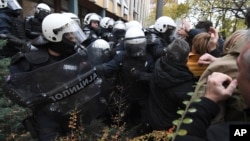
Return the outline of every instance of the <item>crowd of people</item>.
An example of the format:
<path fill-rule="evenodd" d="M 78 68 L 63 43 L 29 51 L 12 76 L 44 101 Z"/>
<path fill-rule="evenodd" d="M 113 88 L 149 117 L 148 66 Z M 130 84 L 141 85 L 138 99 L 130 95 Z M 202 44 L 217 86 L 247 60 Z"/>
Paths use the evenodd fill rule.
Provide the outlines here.
<path fill-rule="evenodd" d="M 134 137 L 149 133 L 155 130 L 167 130 L 173 127 L 172 121 L 180 117 L 176 112 L 186 106 L 183 102 L 197 97 L 202 98 L 201 102 L 192 104 L 198 112 L 186 114 L 194 119 L 192 124 L 185 124 L 181 127 L 188 130 L 188 134 L 183 137 L 177 137 L 176 140 L 215 140 L 221 137 L 226 140 L 230 137 L 228 131 L 224 136 L 218 133 L 214 134 L 219 128 L 213 126 L 223 126 L 230 121 L 247 121 L 248 117 L 246 108 L 250 105 L 248 92 L 249 80 L 249 53 L 250 32 L 247 28 L 236 31 L 224 40 L 213 26 L 212 21 L 199 21 L 193 29 L 186 20 L 182 21 L 183 26 L 177 29 L 177 25 L 171 17 L 165 16 L 159 17 L 152 26 L 146 28 L 139 22 L 135 20 L 131 21 L 115 20 L 110 17 L 102 17 L 96 13 L 88 13 L 82 21 L 75 13 L 52 13 L 50 8 L 45 2 L 37 5 L 33 16 L 25 17 L 23 21 L 19 17 L 22 8 L 16 0 L 2 0 L 0 4 L 0 39 L 7 40 L 7 44 L 0 50 L 1 57 L 10 57 L 9 75 L 4 86 L 6 94 L 13 102 L 32 110 L 32 115 L 23 120 L 23 124 L 30 133 L 41 141 L 53 140 L 57 137 L 67 135 L 70 131 L 68 124 L 70 111 L 76 109 L 89 114 L 85 122 L 90 122 L 95 119 L 104 119 L 104 123 L 108 125 L 116 124 L 120 126 L 124 125 L 128 129 L 136 127 L 136 133 L 132 135 Z M 249 28 L 249 15 L 246 15 L 246 23 Z M 194 96 L 186 95 L 190 92 L 194 92 Z M 238 82 L 239 91 L 235 91 Z"/>

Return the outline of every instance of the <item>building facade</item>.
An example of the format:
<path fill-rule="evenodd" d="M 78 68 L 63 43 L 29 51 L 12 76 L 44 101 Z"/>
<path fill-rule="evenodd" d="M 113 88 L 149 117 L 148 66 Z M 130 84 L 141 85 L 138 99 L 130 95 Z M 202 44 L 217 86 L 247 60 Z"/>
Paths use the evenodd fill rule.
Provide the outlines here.
<path fill-rule="evenodd" d="M 18 0 L 22 6 L 23 8 L 23 17 L 31 15 L 35 12 L 35 8 L 37 4 L 42 2 L 48 4 L 51 8 L 53 13 L 54 12 L 72 12 L 79 16 L 80 19 L 82 20 L 87 13 L 89 13 L 93 12 L 98 14 L 102 17 L 108 16 L 116 20 L 120 19 L 121 20 L 125 21 L 136 20 L 142 23 L 142 25 L 146 25 L 146 20 L 149 15 L 150 9 L 150 0 Z"/>

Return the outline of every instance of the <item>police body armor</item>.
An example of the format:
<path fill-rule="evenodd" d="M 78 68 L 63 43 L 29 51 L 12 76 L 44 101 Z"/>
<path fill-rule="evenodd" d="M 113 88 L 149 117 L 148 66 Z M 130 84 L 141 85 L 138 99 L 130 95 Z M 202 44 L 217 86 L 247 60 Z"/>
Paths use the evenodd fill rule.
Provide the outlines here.
<path fill-rule="evenodd" d="M 9 75 L 5 88 L 8 92 L 7 91 L 7 96 L 13 101 L 18 104 L 25 107 L 32 108 L 38 105 L 47 104 L 50 111 L 54 111 L 66 113 L 70 112 L 73 109 L 78 109 L 84 107 L 88 103 L 92 101 L 97 102 L 100 91 L 100 87 L 99 80 L 96 74 L 93 70 L 93 65 L 89 63 L 89 61 L 85 51 L 84 53 L 81 51 L 62 60 L 46 66 L 28 72 L 14 73 Z M 98 109 L 98 107 L 89 107 L 94 109 Z M 94 105 L 99 105 L 97 104 L 91 104 Z"/>
<path fill-rule="evenodd" d="M 122 65 L 122 73 L 123 75 L 121 79 L 122 79 L 124 87 L 124 92 L 130 96 L 128 98 L 131 100 L 137 100 L 142 98 L 148 90 L 146 89 L 144 83 L 142 82 L 139 83 L 139 80 L 130 74 L 133 70 L 137 70 L 141 72 L 147 72 L 148 67 L 147 64 L 148 64 L 147 60 L 147 56 L 136 58 L 125 56 Z M 145 90 L 145 93 L 141 92 Z"/>

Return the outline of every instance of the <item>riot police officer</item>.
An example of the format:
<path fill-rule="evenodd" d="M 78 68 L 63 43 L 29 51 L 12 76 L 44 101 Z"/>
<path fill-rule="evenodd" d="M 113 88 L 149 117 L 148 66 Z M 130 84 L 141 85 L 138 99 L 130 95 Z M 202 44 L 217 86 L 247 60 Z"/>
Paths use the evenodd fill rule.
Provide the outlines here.
<path fill-rule="evenodd" d="M 100 22 L 101 32 L 101 38 L 109 42 L 110 41 L 112 40 L 113 36 L 112 31 L 114 24 L 115 21 L 113 21 L 115 20 L 109 17 L 103 17 Z"/>
<path fill-rule="evenodd" d="M 42 34 L 42 26 L 41 28 L 42 21 L 47 15 L 51 13 L 51 9 L 50 8 L 47 4 L 43 3 L 39 3 L 36 7 L 35 11 L 34 16 L 30 16 L 26 17 L 24 21 L 25 21 L 25 27 L 24 25 L 25 29 L 26 35 L 29 39 L 33 39 L 37 37 Z"/>
<path fill-rule="evenodd" d="M 6 45 L 0 51 L 0 56 L 3 57 L 10 57 L 14 55 L 14 54 L 20 50 L 16 49 L 20 46 L 16 44 L 16 39 L 21 39 L 25 40 L 26 39 L 25 32 L 23 28 L 23 21 L 17 17 L 20 15 L 22 8 L 19 3 L 15 0 L 3 0 L 1 1 L 0 2 L 0 39 L 9 39 Z"/>
<path fill-rule="evenodd" d="M 84 19 L 84 24 L 85 22 L 83 29 L 82 29 L 84 33 L 87 38 L 82 42 L 82 46 L 83 45 L 86 47 L 92 43 L 94 41 L 99 38 L 100 38 L 100 22 L 101 18 L 98 14 L 94 13 L 90 13 L 92 14 L 87 14 Z"/>
<path fill-rule="evenodd" d="M 153 56 L 155 61 L 160 57 L 164 55 L 165 55 L 166 49 L 169 44 L 174 40 L 174 35 L 176 28 L 176 24 L 171 17 L 165 16 L 160 16 L 155 22 L 153 28 L 149 28 L 146 32 L 147 36 L 147 51 Z"/>
<path fill-rule="evenodd" d="M 124 43 L 124 50 L 119 53 L 115 55 L 113 59 L 106 63 L 96 66 L 96 71 L 98 75 L 104 76 L 115 75 L 117 79 L 114 85 L 119 86 L 122 90 L 112 94 L 110 99 L 114 100 L 119 98 L 122 99 L 121 107 L 110 106 L 112 107 L 110 110 L 113 115 L 118 115 L 124 113 L 125 116 L 120 116 L 120 125 L 125 122 L 128 128 L 134 127 L 136 125 L 140 123 L 140 120 L 145 120 L 141 116 L 141 112 L 145 112 L 145 103 L 147 98 L 148 88 L 148 80 L 152 71 L 154 66 L 152 57 L 146 53 L 146 39 L 143 31 L 140 28 L 132 27 L 125 32 Z M 113 101 L 109 101 L 109 105 L 114 105 Z M 122 113 L 117 113 L 118 110 Z M 120 108 L 119 110 L 116 108 Z"/>
<path fill-rule="evenodd" d="M 67 102 L 71 100 L 61 93 L 67 92 L 67 87 L 61 87 L 63 82 L 64 86 L 66 86 L 68 81 L 79 72 L 91 69 L 91 68 L 88 64 L 83 62 L 85 60 L 80 60 L 80 65 L 69 64 L 77 60 L 74 58 L 68 62 L 66 58 L 73 55 L 83 49 L 80 44 L 83 40 L 84 35 L 78 24 L 68 17 L 62 14 L 54 13 L 45 17 L 42 23 L 42 35 L 49 41 L 41 48 L 37 48 L 33 50 L 29 50 L 26 52 L 21 52 L 15 56 L 15 60 L 13 60 L 9 70 L 10 74 L 5 87 L 7 91 L 6 95 L 18 104 L 32 109 L 33 115 L 24 120 L 24 124 L 34 137 L 38 137 L 39 141 L 43 141 L 54 140 L 57 136 L 64 135 L 70 131 L 68 125 L 69 116 L 68 111 L 73 108 L 68 105 L 74 105 L 74 103 L 80 104 L 73 99 L 80 99 L 72 96 L 78 96 L 73 93 L 66 95 L 72 97 L 71 104 Z M 76 54 L 82 59 L 86 58 L 84 51 Z M 91 73 L 92 80 L 96 77 Z M 64 97 L 64 102 L 60 103 L 60 102 Z M 93 81 L 88 80 L 89 84 Z M 67 73 L 67 75 L 63 75 L 63 73 Z M 58 91 L 62 88 L 62 92 Z M 63 103 L 68 103 L 65 105 L 61 104 Z"/>

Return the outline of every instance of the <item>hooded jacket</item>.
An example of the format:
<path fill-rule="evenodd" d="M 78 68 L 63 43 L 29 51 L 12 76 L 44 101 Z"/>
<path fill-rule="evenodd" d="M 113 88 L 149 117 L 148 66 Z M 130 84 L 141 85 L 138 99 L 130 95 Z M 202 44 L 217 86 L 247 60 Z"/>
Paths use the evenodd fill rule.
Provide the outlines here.
<path fill-rule="evenodd" d="M 193 91 L 194 79 L 193 75 L 185 64 L 177 64 L 173 62 L 166 61 L 165 55 L 164 57 L 159 58 L 156 63 L 154 72 L 152 77 L 150 81 L 150 86 L 151 92 L 149 96 L 149 123 L 154 130 L 158 130 L 169 129 L 172 125 L 172 121 L 180 117 L 176 112 L 180 108 L 185 108 L 185 106 L 182 102 L 185 100 L 189 100 L 190 97 L 186 94 Z"/>

